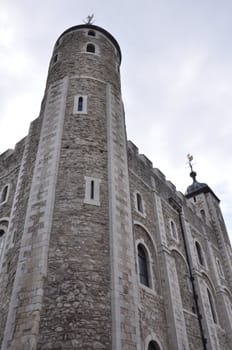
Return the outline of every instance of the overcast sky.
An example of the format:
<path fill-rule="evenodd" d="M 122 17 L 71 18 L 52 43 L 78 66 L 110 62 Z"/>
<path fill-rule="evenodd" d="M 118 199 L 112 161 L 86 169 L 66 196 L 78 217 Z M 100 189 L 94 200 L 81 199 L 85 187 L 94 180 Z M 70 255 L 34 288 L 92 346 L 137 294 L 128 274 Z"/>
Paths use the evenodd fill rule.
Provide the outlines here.
<path fill-rule="evenodd" d="M 166 175 L 167 179 L 172 181 L 181 192 L 185 192 L 186 188 L 191 182 L 186 164 L 186 154 L 194 154 L 195 168 L 198 174 L 198 181 L 207 183 L 221 200 L 221 207 L 232 239 L 232 165 L 231 161 L 232 139 L 232 48 L 231 44 L 232 22 L 231 18 L 232 8 L 232 0 L 94 0 L 39 0 L 2 0 L 0 14 L 0 154 L 9 148 L 14 148 L 15 143 L 27 134 L 30 122 L 38 116 L 45 86 L 48 66 L 55 40 L 66 29 L 74 25 L 81 24 L 88 14 L 95 14 L 95 24 L 108 30 L 118 41 L 122 51 L 122 64 L 121 69 L 123 98 L 125 106 L 128 138 L 133 141 L 146 156 Z"/>

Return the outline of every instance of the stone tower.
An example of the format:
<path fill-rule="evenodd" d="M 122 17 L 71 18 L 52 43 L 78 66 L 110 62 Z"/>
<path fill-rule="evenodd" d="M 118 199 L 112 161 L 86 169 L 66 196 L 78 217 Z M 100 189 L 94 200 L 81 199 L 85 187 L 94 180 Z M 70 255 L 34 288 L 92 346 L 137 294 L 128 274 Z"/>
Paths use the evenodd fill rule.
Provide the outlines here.
<path fill-rule="evenodd" d="M 120 84 L 120 70 L 121 54 L 119 45 L 112 35 L 100 27 L 90 24 L 85 24 L 70 28 L 62 34 L 56 42 L 49 67 L 47 83 L 39 117 L 31 123 L 29 134 L 15 146 L 15 150 L 7 150 L 0 157 L 0 350 L 59 350 L 63 349 L 94 350 L 231 350 L 232 315 L 231 248 L 219 205 L 219 200 L 207 185 L 198 183 L 195 178 L 184 197 L 144 155 L 139 154 L 137 147 L 126 139 L 125 123 Z"/>
<path fill-rule="evenodd" d="M 135 268 L 133 254 L 131 216 L 125 132 L 125 126 L 120 84 L 120 69 L 121 53 L 118 43 L 110 34 L 101 28 L 91 25 L 80 25 L 69 29 L 60 36 L 55 45 L 49 68 L 46 88 L 39 119 L 32 124 L 30 133 L 26 139 L 16 187 L 9 225 L 10 232 L 17 231 L 19 218 L 21 222 L 20 244 L 17 250 L 18 258 L 16 272 L 9 301 L 9 307 L 4 334 L 2 349 L 37 349 L 58 348 L 67 342 L 79 349 L 103 349 L 118 348 L 118 342 L 121 337 L 123 348 L 138 348 L 138 311 L 136 311 L 137 299 L 135 288 Z M 29 193 L 24 193 L 27 209 L 20 204 L 21 191 L 25 192 L 26 185 Z M 26 183 L 29 175 L 31 183 L 30 188 Z"/>

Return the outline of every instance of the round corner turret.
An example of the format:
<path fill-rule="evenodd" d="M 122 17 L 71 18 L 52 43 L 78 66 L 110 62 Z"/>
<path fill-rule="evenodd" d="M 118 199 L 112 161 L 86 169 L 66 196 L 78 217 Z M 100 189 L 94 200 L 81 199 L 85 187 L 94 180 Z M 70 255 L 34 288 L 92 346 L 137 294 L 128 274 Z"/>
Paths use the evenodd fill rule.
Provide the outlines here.
<path fill-rule="evenodd" d="M 122 55 L 121 54 L 121 50 L 119 45 L 115 38 L 107 31 L 104 29 L 98 26 L 91 24 L 83 24 L 79 25 L 73 26 L 64 31 L 59 37 L 56 42 L 55 46 L 55 48 L 61 39 L 62 41 L 62 37 L 69 33 L 83 29 L 89 29 L 89 36 L 95 37 L 94 36 L 95 31 L 102 33 L 104 36 L 108 38 L 115 47 L 117 50 L 119 58 L 119 62 L 121 63 L 121 59 Z"/>

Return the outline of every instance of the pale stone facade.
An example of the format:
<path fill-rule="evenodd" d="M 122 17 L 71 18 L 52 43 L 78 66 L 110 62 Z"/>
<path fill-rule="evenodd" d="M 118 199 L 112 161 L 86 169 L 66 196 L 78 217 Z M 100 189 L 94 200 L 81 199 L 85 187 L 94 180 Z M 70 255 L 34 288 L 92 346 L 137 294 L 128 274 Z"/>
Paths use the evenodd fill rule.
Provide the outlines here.
<path fill-rule="evenodd" d="M 186 195 L 181 194 L 144 155 L 140 155 L 136 146 L 126 139 L 125 123 L 120 84 L 120 68 L 121 54 L 119 46 L 113 37 L 103 29 L 93 25 L 87 24 L 70 28 L 57 39 L 50 64 L 46 88 L 39 117 L 31 125 L 28 136 L 19 142 L 13 151 L 7 150 L 0 157 L 0 350 L 43 350 L 47 349 L 112 350 L 231 350 L 232 338 L 232 262 L 231 248 L 217 197 L 207 185 L 194 182 Z"/>

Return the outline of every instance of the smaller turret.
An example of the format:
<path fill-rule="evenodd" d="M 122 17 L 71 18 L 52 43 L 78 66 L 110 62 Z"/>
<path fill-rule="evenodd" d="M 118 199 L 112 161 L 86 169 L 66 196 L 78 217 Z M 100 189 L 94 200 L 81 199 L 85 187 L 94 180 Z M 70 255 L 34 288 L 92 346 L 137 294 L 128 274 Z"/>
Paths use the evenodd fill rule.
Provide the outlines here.
<path fill-rule="evenodd" d="M 210 192 L 215 198 L 219 203 L 220 201 L 218 198 L 211 189 L 206 183 L 201 183 L 196 180 L 197 173 L 193 170 L 192 162 L 193 158 L 193 156 L 188 154 L 187 156 L 190 169 L 191 169 L 190 176 L 193 180 L 193 183 L 189 186 L 187 188 L 185 195 L 186 198 L 190 198 L 202 193 L 206 193 Z"/>

